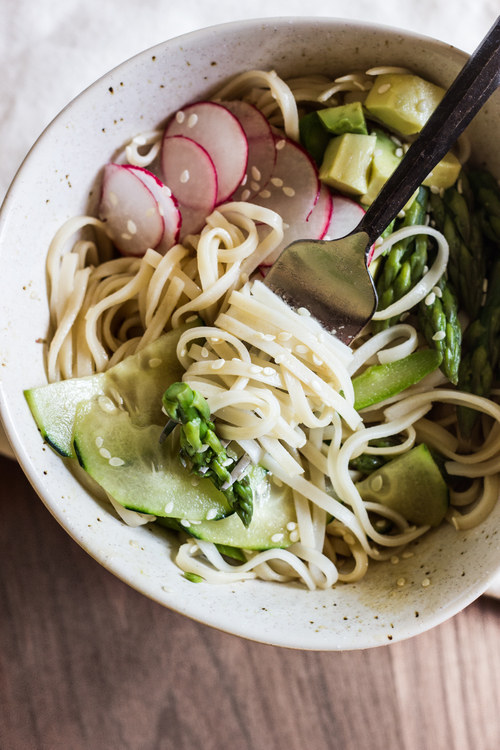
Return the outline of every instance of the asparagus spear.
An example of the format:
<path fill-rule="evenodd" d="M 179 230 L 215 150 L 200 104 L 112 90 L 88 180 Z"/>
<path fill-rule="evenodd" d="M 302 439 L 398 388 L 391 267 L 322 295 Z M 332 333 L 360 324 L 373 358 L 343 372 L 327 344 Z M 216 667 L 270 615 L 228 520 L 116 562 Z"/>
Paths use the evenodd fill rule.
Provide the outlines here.
<path fill-rule="evenodd" d="M 500 259 L 494 263 L 490 276 L 484 305 L 478 319 L 472 322 L 464 334 L 464 345 L 465 351 L 460 365 L 458 382 L 460 389 L 469 392 L 487 397 L 490 393 L 495 373 L 500 361 Z M 469 439 L 478 416 L 476 411 L 466 407 L 458 407 L 457 415 L 461 433 L 465 439 Z"/>
<path fill-rule="evenodd" d="M 419 321 L 421 329 L 429 346 L 435 348 L 442 356 L 440 368 L 452 384 L 456 385 L 458 381 L 458 375 L 461 353 L 461 328 L 457 317 L 458 309 L 457 301 L 449 283 L 443 276 L 440 281 L 426 299 L 419 304 L 418 309 Z"/>
<path fill-rule="evenodd" d="M 487 170 L 473 170 L 470 175 L 470 181 L 475 193 L 481 228 L 485 236 L 497 246 L 500 241 L 500 188 L 494 177 Z"/>
<path fill-rule="evenodd" d="M 421 277 L 427 260 L 427 236 L 409 237 L 394 244 L 385 257 L 377 281 L 377 291 L 379 300 L 378 309 L 384 309 L 407 293 Z M 421 187 L 416 198 L 406 211 L 404 219 L 397 228 L 422 224 L 425 220 L 427 208 L 428 191 Z M 394 319 L 374 322 L 374 331 L 382 330 L 394 324 Z"/>
<path fill-rule="evenodd" d="M 238 476 L 235 480 L 233 472 L 238 473 L 239 458 L 225 449 L 217 435 L 212 421 L 208 404 L 202 395 L 183 382 L 175 382 L 165 392 L 162 399 L 164 409 L 170 420 L 165 429 L 165 434 L 171 431 L 176 424 L 180 424 L 180 459 L 184 466 L 197 476 L 209 478 L 218 489 L 222 491 L 244 524 L 248 528 L 253 514 L 253 494 L 248 475 Z"/>

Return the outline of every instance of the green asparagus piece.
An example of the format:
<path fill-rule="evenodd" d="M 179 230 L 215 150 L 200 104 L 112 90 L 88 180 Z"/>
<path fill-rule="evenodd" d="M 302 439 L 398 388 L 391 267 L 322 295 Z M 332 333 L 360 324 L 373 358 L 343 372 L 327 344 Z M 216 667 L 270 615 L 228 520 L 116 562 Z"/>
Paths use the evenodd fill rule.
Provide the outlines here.
<path fill-rule="evenodd" d="M 429 201 L 432 217 L 437 229 L 443 233 L 449 245 L 448 278 L 457 297 L 459 306 L 464 309 L 470 319 L 475 319 L 478 315 L 482 300 L 482 290 L 485 273 L 485 259 L 482 235 L 478 215 L 474 213 L 468 186 L 465 193 L 460 193 L 457 185 L 445 190 L 443 197 L 438 193 L 431 193 Z M 466 184 L 466 177 L 463 172 L 458 184 Z"/>
<path fill-rule="evenodd" d="M 494 177 L 487 170 L 473 170 L 470 175 L 470 181 L 475 193 L 481 228 L 485 236 L 497 246 L 500 241 L 500 188 Z"/>
<path fill-rule="evenodd" d="M 383 265 L 377 277 L 378 310 L 384 309 L 399 299 L 410 290 L 422 275 L 427 259 L 427 249 L 428 241 L 426 236 L 418 235 L 401 240 L 393 245 L 383 260 Z M 403 221 L 397 225 L 397 229 L 424 223 L 427 209 L 428 191 L 424 188 L 420 188 L 416 198 L 406 211 Z M 395 323 L 396 319 L 389 319 L 384 321 L 378 321 L 373 324 L 376 332 L 389 327 Z"/>
<path fill-rule="evenodd" d="M 458 307 L 456 298 L 447 280 L 443 277 L 428 297 L 418 305 L 418 311 L 420 327 L 429 346 L 435 348 L 442 356 L 440 369 L 453 384 L 457 385 L 461 353 L 461 328 L 457 317 Z"/>
<path fill-rule="evenodd" d="M 197 476 L 209 478 L 218 489 L 222 491 L 246 527 L 250 526 L 253 510 L 253 495 L 248 474 L 232 480 L 231 473 L 239 462 L 239 456 L 225 449 L 215 431 L 208 404 L 202 395 L 183 382 L 175 382 L 165 392 L 162 399 L 164 410 L 171 421 L 167 424 L 166 431 L 169 432 L 176 424 L 180 424 L 180 459 L 184 466 Z"/>
<path fill-rule="evenodd" d="M 500 260 L 496 260 L 489 279 L 485 301 L 479 317 L 469 325 L 464 335 L 464 353 L 460 366 L 458 383 L 461 390 L 486 397 L 490 394 L 496 370 L 500 362 Z M 461 433 L 466 440 L 470 438 L 479 413 L 467 407 L 457 407 L 457 415 Z"/>

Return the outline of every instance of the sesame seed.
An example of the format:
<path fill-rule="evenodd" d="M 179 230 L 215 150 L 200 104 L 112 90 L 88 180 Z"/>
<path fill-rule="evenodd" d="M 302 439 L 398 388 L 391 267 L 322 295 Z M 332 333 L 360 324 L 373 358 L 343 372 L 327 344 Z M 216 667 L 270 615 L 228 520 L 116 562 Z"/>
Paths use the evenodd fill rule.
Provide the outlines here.
<path fill-rule="evenodd" d="M 130 219 L 127 222 L 127 226 L 128 232 L 132 235 L 136 234 L 137 232 L 137 227 L 134 221 Z"/>
<path fill-rule="evenodd" d="M 271 192 L 269 190 L 265 189 L 260 192 L 259 195 L 262 198 L 268 198 L 271 196 Z"/>
<path fill-rule="evenodd" d="M 156 357 L 157 358 L 151 358 L 149 361 L 149 367 L 153 369 L 154 369 L 158 367 L 162 364 L 162 360 L 161 359 Z"/>
<path fill-rule="evenodd" d="M 276 187 L 282 187 L 283 185 L 284 184 L 282 179 L 278 177 L 274 177 L 272 178 L 271 179 L 271 183 Z"/>
<path fill-rule="evenodd" d="M 430 306 L 431 305 L 435 302 L 436 296 L 434 292 L 430 292 L 427 296 L 424 301 L 426 306 Z"/>
<path fill-rule="evenodd" d="M 103 446 L 103 442 L 104 442 L 102 437 L 99 436 L 95 438 L 95 443 L 97 448 L 101 448 Z"/>
<path fill-rule="evenodd" d="M 284 535 L 282 534 L 284 533 L 277 533 L 271 536 L 271 542 L 278 543 L 283 540 Z"/>
<path fill-rule="evenodd" d="M 258 192 L 260 189 L 260 185 L 258 182 L 252 181 L 251 180 L 250 186 L 253 191 Z"/>
<path fill-rule="evenodd" d="M 444 331 L 438 331 L 432 336 L 432 340 L 437 341 L 442 341 L 445 337 L 446 335 Z"/>
<path fill-rule="evenodd" d="M 111 458 L 111 454 L 109 450 L 103 447 L 101 448 L 100 448 L 99 452 L 102 457 L 108 460 Z"/>
<path fill-rule="evenodd" d="M 424 587 L 428 587 L 429 586 L 431 582 L 429 578 L 427 577 L 423 579 L 421 584 L 423 588 Z"/>
<path fill-rule="evenodd" d="M 186 183 L 189 181 L 190 175 L 189 171 L 186 168 L 181 174 L 179 179 L 181 183 Z"/>
<path fill-rule="evenodd" d="M 215 508 L 213 508 L 208 511 L 206 515 L 206 520 L 212 520 L 216 518 L 217 516 L 217 512 Z"/>
<path fill-rule="evenodd" d="M 287 341 L 291 339 L 292 337 L 292 333 L 287 331 L 283 331 L 278 334 L 277 338 L 281 341 Z"/>
<path fill-rule="evenodd" d="M 116 467 L 121 466 L 125 464 L 125 462 L 122 458 L 118 457 L 113 457 L 109 459 L 108 463 L 112 466 Z"/>
<path fill-rule="evenodd" d="M 209 356 L 209 352 L 207 348 L 206 347 L 202 347 L 201 351 L 201 355 L 203 358 L 207 358 Z"/>
<path fill-rule="evenodd" d="M 132 238 L 132 236 L 130 234 L 126 233 L 121 233 L 121 239 L 126 240 L 131 240 Z"/>
<path fill-rule="evenodd" d="M 181 525 L 187 528 L 191 527 L 190 526 L 190 521 L 186 519 L 182 519 L 180 522 Z"/>
<path fill-rule="evenodd" d="M 374 492 L 378 492 L 382 488 L 383 484 L 383 480 L 382 476 L 379 475 L 372 478 L 371 487 Z"/>
<path fill-rule="evenodd" d="M 303 344 L 299 344 L 295 347 L 295 351 L 300 354 L 307 354 L 309 350 L 308 347 Z"/>
<path fill-rule="evenodd" d="M 282 188 L 282 192 L 288 197 L 294 197 L 295 195 L 295 190 L 291 187 L 285 186 Z"/>
<path fill-rule="evenodd" d="M 399 587 L 403 587 L 406 583 L 406 579 L 402 577 L 397 579 L 397 582 L 396 582 Z"/>
<path fill-rule="evenodd" d="M 253 178 L 257 181 L 260 181 L 261 179 L 261 173 L 259 169 L 255 166 L 252 166 L 251 169 L 251 174 Z"/>
<path fill-rule="evenodd" d="M 268 367 L 264 367 L 263 372 L 264 375 L 269 376 L 273 376 L 275 372 L 275 371 L 272 367 L 266 366 Z"/>
<path fill-rule="evenodd" d="M 247 201 L 251 194 L 250 190 L 246 189 L 242 192 L 241 196 L 241 200 L 243 201 Z"/>
<path fill-rule="evenodd" d="M 295 530 L 290 533 L 290 540 L 291 542 L 295 542 L 299 541 L 300 536 L 298 531 L 296 530 Z"/>
<path fill-rule="evenodd" d="M 178 111 L 176 114 L 176 121 L 181 124 L 182 123 L 184 122 L 185 118 L 185 113 L 182 111 Z"/>
<path fill-rule="evenodd" d="M 395 151 L 395 155 L 399 158 L 401 158 L 403 155 L 403 149 L 400 147 L 398 147 Z"/>
<path fill-rule="evenodd" d="M 277 141 L 275 147 L 277 151 L 281 150 L 285 147 L 286 143 L 287 142 L 283 139 L 279 139 L 281 140 Z"/>
<path fill-rule="evenodd" d="M 432 291 L 438 298 L 442 298 L 443 294 L 441 288 L 437 286 L 434 286 L 432 290 Z"/>
<path fill-rule="evenodd" d="M 215 361 L 214 361 L 211 366 L 212 371 L 213 370 L 217 370 L 221 369 L 224 365 L 225 364 L 225 360 L 224 359 L 220 359 Z"/>
<path fill-rule="evenodd" d="M 164 508 L 164 512 L 167 514 L 169 514 L 173 511 L 174 505 L 173 501 L 171 501 L 167 503 Z"/>
<path fill-rule="evenodd" d="M 387 84 L 382 84 L 382 85 L 378 87 L 377 92 L 380 94 L 386 93 L 391 87 L 391 84 L 389 83 L 385 83 Z"/>
<path fill-rule="evenodd" d="M 258 374 L 262 373 L 263 369 L 263 368 L 257 365 L 251 365 L 249 369 L 250 369 L 250 372 L 254 374 Z"/>
<path fill-rule="evenodd" d="M 312 359 L 314 364 L 319 367 L 323 365 L 323 360 L 322 360 L 315 354 L 314 353 Z"/>
<path fill-rule="evenodd" d="M 297 528 L 297 524 L 294 522 L 288 522 L 286 528 L 288 529 L 286 530 L 292 531 L 296 529 Z"/>
<path fill-rule="evenodd" d="M 302 316 L 309 317 L 311 316 L 310 310 L 308 308 L 304 307 L 300 307 L 297 309 L 297 313 Z"/>
<path fill-rule="evenodd" d="M 188 128 L 192 128 L 197 124 L 198 120 L 198 115 L 194 113 L 192 113 L 188 118 L 187 124 Z"/>

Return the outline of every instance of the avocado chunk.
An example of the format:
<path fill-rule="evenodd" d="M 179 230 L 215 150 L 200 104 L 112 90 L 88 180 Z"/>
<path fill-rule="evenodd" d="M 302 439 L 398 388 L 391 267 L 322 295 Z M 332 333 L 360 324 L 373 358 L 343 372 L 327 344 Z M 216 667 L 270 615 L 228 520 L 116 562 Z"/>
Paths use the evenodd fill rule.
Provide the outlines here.
<path fill-rule="evenodd" d="M 401 514 L 408 522 L 420 525 L 438 526 L 442 521 L 448 508 L 449 495 L 447 486 L 438 467 L 426 445 L 420 444 L 409 451 L 393 459 L 361 481 L 356 486 L 363 500 L 377 502 Z"/>
<path fill-rule="evenodd" d="M 300 141 L 306 150 L 315 161 L 317 165 L 321 164 L 325 151 L 331 137 L 324 127 L 316 110 L 301 117 L 299 121 L 299 131 Z"/>
<path fill-rule="evenodd" d="M 445 189 L 454 185 L 459 175 L 461 168 L 461 164 L 457 157 L 452 152 L 448 152 L 434 168 L 424 181 L 423 185 L 432 187 Z"/>
<path fill-rule="evenodd" d="M 342 192 L 358 196 L 366 194 L 368 186 L 368 175 L 376 143 L 376 135 L 345 133 L 331 139 L 326 149 L 319 173 L 320 180 Z"/>
<path fill-rule="evenodd" d="M 367 192 L 361 198 L 361 202 L 367 205 L 371 205 L 385 183 L 400 163 L 403 153 L 402 148 L 385 133 L 381 130 L 377 130 L 372 131 L 376 136 L 376 142 L 369 172 Z"/>
<path fill-rule="evenodd" d="M 419 133 L 442 98 L 445 92 L 443 88 L 429 82 L 416 75 L 408 74 L 382 74 L 376 77 L 372 88 L 367 95 L 364 105 L 371 116 L 383 124 L 403 135 L 413 135 Z"/>
<path fill-rule="evenodd" d="M 362 105 L 359 101 L 349 103 L 324 109 L 318 111 L 318 117 L 326 130 L 335 135 L 340 135 L 344 133 L 351 133 L 368 135 L 368 131 Z"/>

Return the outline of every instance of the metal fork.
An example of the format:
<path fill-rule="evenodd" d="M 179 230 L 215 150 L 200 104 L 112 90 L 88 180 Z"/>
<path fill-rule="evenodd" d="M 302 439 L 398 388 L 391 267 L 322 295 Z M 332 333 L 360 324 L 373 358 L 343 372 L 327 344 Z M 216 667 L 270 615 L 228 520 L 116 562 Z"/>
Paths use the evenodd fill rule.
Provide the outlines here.
<path fill-rule="evenodd" d="M 372 278 L 367 268 L 367 258 L 369 249 L 407 202 L 432 169 L 448 151 L 478 111 L 500 83 L 500 16 L 455 79 L 421 132 L 367 211 L 358 226 L 347 236 L 334 240 L 299 240 L 286 247 L 266 276 L 264 283 L 293 308 L 306 308 L 329 331 L 346 343 L 350 343 L 369 321 L 377 308 L 377 297 Z"/>

